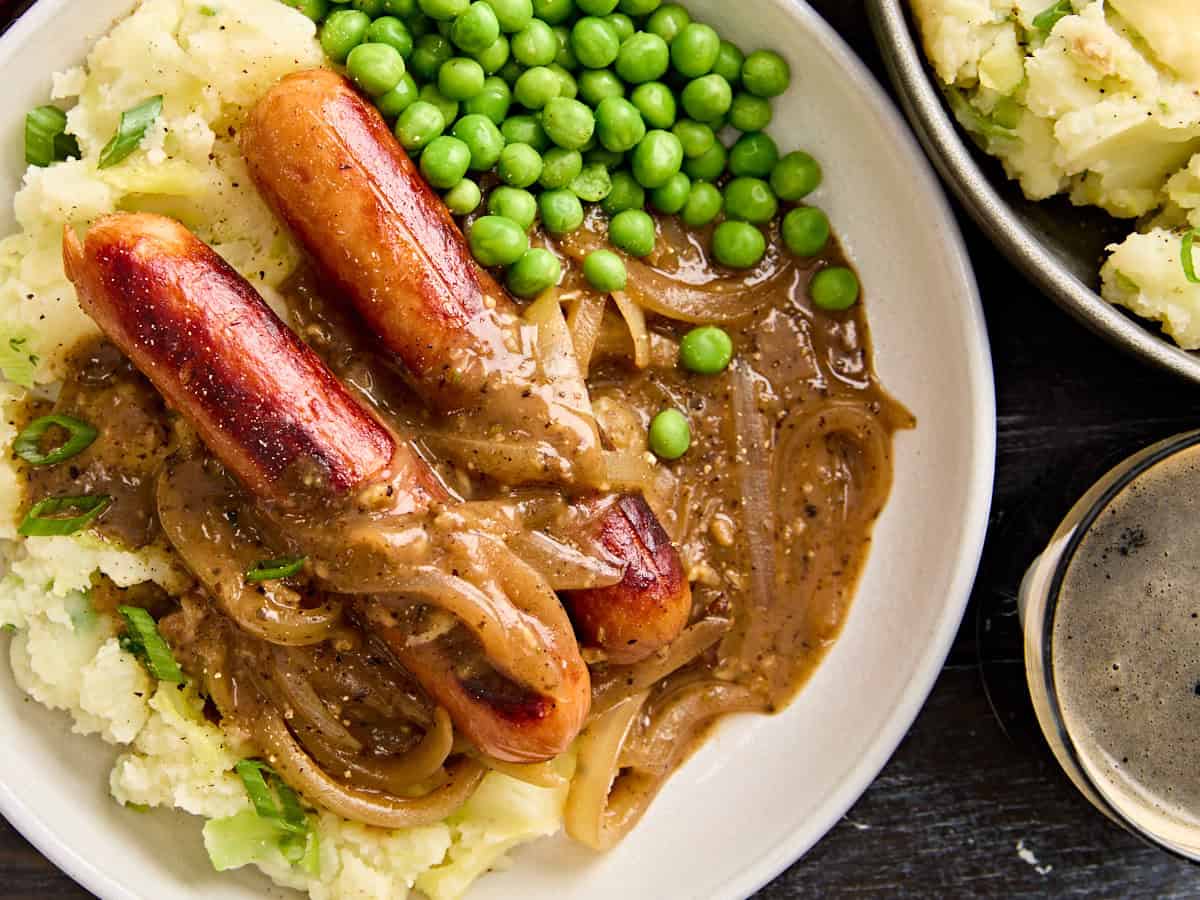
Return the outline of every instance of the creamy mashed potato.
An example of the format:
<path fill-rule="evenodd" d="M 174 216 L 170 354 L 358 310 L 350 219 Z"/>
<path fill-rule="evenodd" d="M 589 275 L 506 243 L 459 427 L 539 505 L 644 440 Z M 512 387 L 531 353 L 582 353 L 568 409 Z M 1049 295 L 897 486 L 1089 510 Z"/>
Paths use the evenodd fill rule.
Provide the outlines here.
<path fill-rule="evenodd" d="M 16 434 L 13 412 L 31 391 L 52 396 L 71 347 L 98 331 L 79 307 L 61 264 L 62 226 L 82 225 L 113 210 L 151 210 L 179 218 L 198 233 L 278 307 L 276 288 L 298 263 L 298 251 L 254 192 L 237 147 L 237 131 L 248 106 L 284 73 L 324 63 L 311 21 L 274 0 L 148 0 L 96 44 L 83 67 L 54 76 L 54 99 L 62 103 L 85 158 L 29 170 L 14 203 L 19 232 L 0 242 L 0 402 L 8 413 L 0 422 L 0 445 L 9 449 Z M 112 796 L 123 805 L 174 807 L 209 820 L 254 814 L 233 766 L 248 753 L 205 720 L 195 692 L 156 682 L 118 643 L 116 621 L 93 610 L 87 595 L 96 572 L 123 586 L 152 581 L 177 594 L 191 581 L 176 559 L 164 549 L 129 552 L 91 536 L 19 539 L 16 530 L 21 500 L 19 475 L 6 448 L 0 468 L 0 623 L 12 632 L 9 649 L 14 679 L 35 700 L 72 716 L 75 731 L 126 747 L 109 778 Z M 347 822 L 327 813 L 318 817 L 319 867 L 315 873 L 290 865 L 270 840 L 254 846 L 217 847 L 221 829 L 203 828 L 210 851 L 230 865 L 255 863 L 279 883 L 307 891 L 315 898 L 401 898 L 414 886 L 436 900 L 456 897 L 519 843 L 559 831 L 567 786 L 540 789 L 492 772 L 466 806 L 442 824 L 392 833 Z M 165 110 L 134 154 L 116 167 L 98 170 L 96 158 L 117 127 L 122 112 L 160 93 Z"/>
<path fill-rule="evenodd" d="M 1187 281 L 1180 259 L 1182 231 L 1200 226 L 1200 4 L 1193 0 L 1000 0 L 912 0 L 930 61 L 947 90 L 957 118 L 1021 185 L 1026 195 L 1037 201 L 1064 192 L 1075 204 L 1097 206 L 1120 218 L 1152 217 L 1141 233 L 1114 247 L 1102 273 L 1104 297 L 1156 322 L 1185 349 L 1200 349 L 1200 286 Z"/>

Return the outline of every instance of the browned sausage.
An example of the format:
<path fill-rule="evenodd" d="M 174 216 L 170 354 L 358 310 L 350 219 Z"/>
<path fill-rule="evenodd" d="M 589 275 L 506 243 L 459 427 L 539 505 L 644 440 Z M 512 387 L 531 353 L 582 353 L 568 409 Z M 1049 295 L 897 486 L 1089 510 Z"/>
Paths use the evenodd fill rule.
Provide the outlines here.
<path fill-rule="evenodd" d="M 529 406 L 501 396 L 494 384 L 523 385 L 521 395 L 543 388 L 531 379 L 538 368 L 527 346 L 512 337 L 520 319 L 510 298 L 476 264 L 444 205 L 423 180 L 378 113 L 343 78 L 325 69 L 286 76 L 258 102 L 242 135 L 242 147 L 258 188 L 311 254 L 326 277 L 354 307 L 385 346 L 397 354 L 415 376 L 415 388 L 433 407 L 445 410 L 465 401 L 446 383 L 447 371 L 456 373 L 456 384 L 485 394 L 497 409 L 509 408 L 521 427 L 528 427 Z M 613 545 L 629 552 L 625 579 L 618 585 L 570 598 L 584 639 L 627 661 L 647 656 L 682 631 L 691 610 L 691 592 L 676 551 L 641 498 L 628 498 L 612 508 L 600 531 L 626 536 Z M 458 377 L 472 353 L 480 361 L 487 378 Z M 540 411 L 549 429 L 568 413 L 550 403 Z M 640 504 L 644 512 L 630 517 L 623 510 Z M 574 435 L 580 430 L 572 425 L 561 430 Z"/>
<path fill-rule="evenodd" d="M 321 360 L 277 318 L 252 287 L 215 253 L 174 220 L 147 214 L 116 214 L 98 221 L 81 241 L 69 229 L 64 236 L 64 265 L 86 312 L 197 430 L 214 455 L 257 496 L 277 502 L 287 499 L 297 469 L 312 493 L 343 494 L 386 480 L 397 487 L 394 510 L 400 514 L 446 500 L 445 490 L 424 461 L 408 445 L 399 443 L 351 397 Z M 435 642 L 413 649 L 392 637 L 397 657 L 451 713 L 457 728 L 485 752 L 502 759 L 521 762 L 549 758 L 569 747 L 587 715 L 591 695 L 587 669 L 567 626 L 567 640 L 546 649 L 564 674 L 561 690 L 548 697 L 513 685 L 509 695 L 523 697 L 523 714 L 499 693 L 475 690 L 456 675 L 453 655 Z"/>

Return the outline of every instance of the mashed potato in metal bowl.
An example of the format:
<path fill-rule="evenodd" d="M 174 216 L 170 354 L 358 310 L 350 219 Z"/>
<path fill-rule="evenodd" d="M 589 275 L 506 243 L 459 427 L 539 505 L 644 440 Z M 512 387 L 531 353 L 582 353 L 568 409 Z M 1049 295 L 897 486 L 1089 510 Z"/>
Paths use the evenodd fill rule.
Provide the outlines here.
<path fill-rule="evenodd" d="M 456 897 L 516 844 L 559 831 L 567 786 L 541 788 L 492 772 L 466 805 L 442 824 L 393 832 L 357 825 L 324 812 L 316 822 L 312 853 L 293 865 L 272 841 L 254 833 L 255 814 L 234 767 L 246 754 L 205 718 L 195 690 L 153 681 L 136 658 L 120 646 L 116 616 L 96 611 L 86 596 L 97 572 L 121 587 L 152 581 L 174 594 L 191 580 L 165 550 L 125 551 L 87 534 L 22 541 L 16 531 L 22 492 L 11 452 L 17 411 L 31 394 L 51 396 L 74 345 L 99 331 L 80 308 L 62 269 L 62 230 L 117 210 L 147 210 L 173 216 L 195 230 L 279 309 L 275 289 L 297 265 L 299 252 L 256 194 L 237 148 L 237 134 L 248 107 L 285 73 L 324 64 L 312 21 L 274 0 L 148 0 L 96 44 L 83 67 L 55 75 L 53 98 L 70 106 L 69 131 L 77 136 L 83 158 L 29 171 L 14 203 L 19 232 L 0 241 L 0 364 L 8 380 L 0 385 L 6 416 L 0 423 L 0 442 L 6 450 L 0 469 L 0 550 L 5 574 L 0 582 L 0 623 L 7 630 L 14 678 L 33 699 L 73 716 L 74 730 L 125 747 L 109 779 L 113 798 L 126 807 L 171 806 L 208 820 L 203 837 L 219 869 L 255 863 L 280 884 L 306 890 L 315 898 L 402 897 L 414 886 L 434 899 Z M 99 169 L 98 158 L 124 112 L 154 95 L 163 95 L 163 113 L 123 165 Z"/>
<path fill-rule="evenodd" d="M 1183 259 L 1184 236 L 1200 223 L 1200 3 L 1183 0 L 911 0 L 931 63 L 942 83 L 956 117 L 1034 201 L 1065 192 L 1075 204 L 1098 206 L 1114 216 L 1142 220 L 1140 231 L 1112 248 L 1102 272 L 1104 298 L 1160 325 L 1184 349 L 1200 349 L 1200 285 Z"/>

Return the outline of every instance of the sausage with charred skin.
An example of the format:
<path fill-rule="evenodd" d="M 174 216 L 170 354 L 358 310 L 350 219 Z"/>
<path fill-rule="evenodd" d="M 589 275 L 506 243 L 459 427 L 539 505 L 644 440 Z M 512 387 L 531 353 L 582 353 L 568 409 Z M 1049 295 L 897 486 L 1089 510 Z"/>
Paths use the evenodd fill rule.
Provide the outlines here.
<path fill-rule="evenodd" d="M 489 404 L 500 410 L 509 402 L 513 420 L 528 425 L 530 410 L 493 385 L 520 385 L 522 394 L 542 389 L 532 377 L 538 366 L 527 344 L 512 337 L 520 318 L 511 300 L 474 261 L 452 218 L 391 134 L 380 115 L 341 76 L 325 69 L 286 76 L 259 101 L 242 133 L 242 149 L 260 191 L 311 254 L 329 283 L 353 306 L 379 340 L 406 365 L 422 398 L 444 412 L 465 401 L 457 394 L 463 385 L 486 392 Z M 691 610 L 691 591 L 676 550 L 641 497 L 624 497 L 597 522 L 598 540 L 627 567 L 619 585 L 567 595 L 578 633 L 586 643 L 603 648 L 614 661 L 631 662 L 646 657 L 674 639 L 685 626 Z M 549 430 L 565 423 L 567 434 L 582 432 L 570 411 L 548 402 L 538 411 Z M 460 377 L 463 369 L 487 373 L 485 378 Z M 457 373 L 454 387 L 447 383 L 447 372 Z"/>
<path fill-rule="evenodd" d="M 69 229 L 64 235 L 64 265 L 86 312 L 196 429 L 211 451 L 256 497 L 285 506 L 297 502 L 295 472 L 310 501 L 367 490 L 383 481 L 394 487 L 392 512 L 401 515 L 447 500 L 446 489 L 411 446 L 398 441 L 357 403 L 318 357 L 284 325 L 246 281 L 182 225 L 164 217 L 145 214 L 117 214 L 100 219 L 81 240 Z M 591 699 L 589 674 L 564 618 L 565 633 L 545 648 L 562 671 L 561 686 L 551 697 L 513 686 L 534 714 L 518 714 L 495 697 L 460 683 L 454 668 L 459 659 L 435 641 L 410 648 L 393 634 L 391 643 L 401 665 L 409 668 L 433 698 L 447 707 L 457 728 L 483 751 L 503 761 L 528 762 L 551 758 L 566 749 L 581 728 Z"/>

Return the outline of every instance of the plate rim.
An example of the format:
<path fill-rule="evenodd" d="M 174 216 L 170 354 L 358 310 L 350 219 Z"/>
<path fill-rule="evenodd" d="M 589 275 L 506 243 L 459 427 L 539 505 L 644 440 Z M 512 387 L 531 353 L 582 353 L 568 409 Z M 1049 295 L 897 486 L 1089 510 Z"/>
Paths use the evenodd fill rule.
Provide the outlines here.
<path fill-rule="evenodd" d="M 978 226 L 1034 285 L 1077 321 L 1114 346 L 1178 376 L 1200 383 L 1200 354 L 1189 353 L 1116 308 L 1059 263 L 1005 201 L 974 158 L 935 87 L 909 22 L 902 0 L 866 0 L 867 11 L 886 68 L 910 124 L 939 173 Z"/>
<path fill-rule="evenodd" d="M 970 431 L 973 449 L 971 482 L 964 498 L 963 527 L 945 608 L 905 689 L 904 702 L 892 710 L 871 739 L 868 752 L 858 759 L 852 775 L 835 786 L 822 806 L 825 813 L 818 828 L 796 832 L 745 863 L 740 874 L 715 887 L 713 897 L 736 898 L 749 896 L 771 881 L 823 839 L 877 778 L 924 706 L 942 670 L 969 603 L 986 536 L 995 477 L 996 433 L 995 381 L 986 324 L 975 275 L 961 233 L 945 193 L 929 161 L 883 86 L 831 25 L 805 0 L 763 0 L 790 17 L 799 18 L 840 65 L 900 145 L 896 150 L 908 156 L 922 195 L 926 196 L 936 215 L 931 225 L 943 235 L 946 260 L 963 289 L 963 320 L 973 344 L 967 354 L 972 386 L 970 398 L 976 411 Z M 78 884 L 101 897 L 134 900 L 142 898 L 66 843 L 0 779 L 0 813 L 41 853 Z M 0 59 L 51 20 L 66 0 L 37 0 L 0 37 Z"/>

